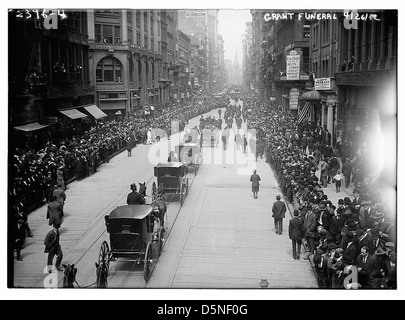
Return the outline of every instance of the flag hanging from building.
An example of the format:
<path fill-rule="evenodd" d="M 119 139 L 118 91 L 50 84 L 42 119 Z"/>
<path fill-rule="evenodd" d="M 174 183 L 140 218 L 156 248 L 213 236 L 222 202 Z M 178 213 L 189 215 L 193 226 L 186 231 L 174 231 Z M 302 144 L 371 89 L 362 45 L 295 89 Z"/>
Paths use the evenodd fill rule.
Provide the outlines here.
<path fill-rule="evenodd" d="M 307 102 L 306 101 L 303 107 L 302 105 L 298 113 L 298 123 L 302 123 L 303 121 L 307 121 L 311 120 L 312 116 L 313 109 L 313 105 L 311 103 Z"/>

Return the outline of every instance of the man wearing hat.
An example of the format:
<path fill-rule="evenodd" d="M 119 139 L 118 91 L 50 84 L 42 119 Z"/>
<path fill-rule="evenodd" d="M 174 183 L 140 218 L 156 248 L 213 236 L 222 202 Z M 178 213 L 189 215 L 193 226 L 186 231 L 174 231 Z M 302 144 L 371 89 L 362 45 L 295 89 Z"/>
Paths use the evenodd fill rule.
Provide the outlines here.
<path fill-rule="evenodd" d="M 15 225 L 14 236 L 15 241 L 14 244 L 14 248 L 17 254 L 17 258 L 16 256 L 17 261 L 24 261 L 21 257 L 21 250 L 23 247 L 26 237 L 26 230 L 24 227 L 24 223 L 25 223 L 23 219 L 18 219 L 16 226 Z"/>
<path fill-rule="evenodd" d="M 56 261 L 55 266 L 58 271 L 63 271 L 63 270 L 60 266 L 62 261 L 63 255 L 62 250 L 60 244 L 60 234 L 59 232 L 60 226 L 57 222 L 53 224 L 53 228 L 52 230 L 48 232 L 44 241 L 45 249 L 44 253 L 48 253 L 48 257 L 47 262 L 48 268 L 53 265 L 53 260 L 55 256 L 57 257 Z M 49 269 L 49 273 L 53 272 Z"/>
<path fill-rule="evenodd" d="M 293 217 L 289 222 L 289 237 L 292 241 L 292 246 L 293 258 L 294 260 L 298 260 L 300 259 L 301 247 L 302 240 L 304 236 L 303 229 L 303 223 L 300 219 L 299 217 L 300 213 L 299 213 L 298 209 L 295 209 L 293 213 Z"/>
<path fill-rule="evenodd" d="M 135 183 L 134 183 L 130 185 L 132 192 L 129 193 L 127 197 L 127 203 L 128 205 L 132 205 L 145 204 L 146 203 L 145 199 L 141 194 L 137 192 L 137 188 Z"/>
<path fill-rule="evenodd" d="M 323 250 L 319 249 L 318 249 L 315 254 L 313 258 L 313 262 L 314 266 L 317 276 L 318 284 L 318 288 L 325 289 L 330 288 L 327 265 L 328 259 L 326 255 Z"/>
<path fill-rule="evenodd" d="M 257 195 L 259 191 L 260 183 L 261 179 L 259 175 L 258 175 L 256 170 L 253 170 L 253 173 L 250 178 L 250 182 L 252 183 L 252 190 L 254 198 L 255 199 L 257 199 Z"/>
<path fill-rule="evenodd" d="M 371 208 L 371 201 L 363 201 L 361 204 L 359 212 L 359 223 L 361 228 L 371 228 L 373 225 L 374 221 L 375 220 L 371 217 L 374 216 L 376 212 L 376 210 Z"/>
<path fill-rule="evenodd" d="M 343 272 L 344 266 L 342 253 L 343 255 L 343 250 L 342 248 L 338 248 L 330 252 L 330 256 L 328 260 L 328 267 L 332 272 L 332 289 L 341 288 L 342 288 L 344 280 L 344 276 Z"/>
<path fill-rule="evenodd" d="M 322 226 L 325 230 L 329 231 L 330 229 L 330 216 L 329 211 L 326 210 L 326 206 L 324 201 L 321 201 L 319 205 L 316 213 L 317 217 L 317 226 Z"/>
<path fill-rule="evenodd" d="M 345 263 L 345 264 L 352 265 L 356 262 L 357 256 L 357 248 L 356 244 L 355 235 L 352 231 L 348 231 L 345 235 L 345 244 L 340 245 L 344 250 L 343 255 L 343 259 Z"/>
<path fill-rule="evenodd" d="M 370 276 L 372 288 L 381 288 L 385 282 L 385 277 L 389 272 L 388 267 L 389 263 L 389 259 L 385 250 L 382 246 L 379 246 L 375 252 L 373 257 L 374 261 L 373 268 L 370 273 Z"/>
<path fill-rule="evenodd" d="M 63 210 L 66 199 L 66 195 L 64 191 L 59 184 L 56 188 L 53 192 L 53 197 L 54 195 L 57 199 L 57 201 L 60 205 L 62 213 L 62 217 L 64 212 Z"/>
<path fill-rule="evenodd" d="M 277 234 L 281 235 L 283 231 L 283 218 L 285 218 L 285 213 L 287 208 L 285 203 L 281 201 L 281 196 L 277 194 L 276 199 L 277 200 L 273 203 L 272 212 L 272 217 L 274 218 L 274 222 L 276 234 Z"/>
<path fill-rule="evenodd" d="M 317 226 L 316 215 L 313 211 L 312 209 L 312 205 L 308 203 L 304 223 L 304 234 L 309 248 L 308 248 L 310 253 L 313 254 L 315 251 L 315 243 Z"/>

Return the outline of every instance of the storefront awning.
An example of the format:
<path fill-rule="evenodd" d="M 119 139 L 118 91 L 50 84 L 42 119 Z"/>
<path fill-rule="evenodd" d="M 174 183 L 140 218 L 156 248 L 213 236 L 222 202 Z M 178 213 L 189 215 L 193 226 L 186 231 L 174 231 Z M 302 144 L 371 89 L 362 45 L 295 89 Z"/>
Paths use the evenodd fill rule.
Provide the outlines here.
<path fill-rule="evenodd" d="M 88 106 L 84 106 L 84 109 L 90 113 L 95 119 L 99 119 L 108 115 L 101 110 L 95 105 L 90 105 Z"/>
<path fill-rule="evenodd" d="M 322 95 L 316 90 L 312 91 L 309 91 L 302 94 L 301 98 L 302 100 L 311 102 L 312 101 L 321 101 L 322 97 Z"/>
<path fill-rule="evenodd" d="M 27 125 L 17 126 L 13 128 L 19 130 L 21 131 L 28 132 L 42 129 L 49 126 L 50 125 L 42 125 L 37 122 L 33 122 L 35 123 L 25 124 Z"/>
<path fill-rule="evenodd" d="M 75 119 L 87 117 L 87 115 L 81 112 L 76 109 L 71 109 L 67 110 L 60 110 L 61 113 L 67 116 L 72 119 Z"/>

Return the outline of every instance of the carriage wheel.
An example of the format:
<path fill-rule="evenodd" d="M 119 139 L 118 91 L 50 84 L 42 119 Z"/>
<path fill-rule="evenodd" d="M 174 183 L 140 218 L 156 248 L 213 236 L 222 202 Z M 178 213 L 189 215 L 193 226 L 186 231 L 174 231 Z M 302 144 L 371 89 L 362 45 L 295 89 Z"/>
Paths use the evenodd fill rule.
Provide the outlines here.
<path fill-rule="evenodd" d="M 153 264 L 152 253 L 152 247 L 151 242 L 149 242 L 146 249 L 144 259 L 144 279 L 146 283 L 149 279 L 151 274 Z"/>
<path fill-rule="evenodd" d="M 109 262 L 110 264 L 109 255 L 109 247 L 108 242 L 104 241 L 101 246 L 98 259 L 99 270 L 97 270 L 97 287 L 99 288 L 106 287 L 108 274 L 109 274 Z"/>

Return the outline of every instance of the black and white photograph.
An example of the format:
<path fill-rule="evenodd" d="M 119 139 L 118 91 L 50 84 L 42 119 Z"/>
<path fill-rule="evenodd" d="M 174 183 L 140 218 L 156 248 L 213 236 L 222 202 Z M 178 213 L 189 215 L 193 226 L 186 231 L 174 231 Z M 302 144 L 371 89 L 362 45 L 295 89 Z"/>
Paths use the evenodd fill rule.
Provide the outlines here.
<path fill-rule="evenodd" d="M 6 259 L 3 276 L 8 276 L 3 289 L 34 296 L 32 289 L 61 289 L 39 291 L 59 294 L 105 296 L 125 288 L 124 295 L 136 289 L 137 294 L 152 296 L 164 288 L 168 299 L 186 291 L 185 300 L 197 292 L 208 298 L 232 298 L 231 293 L 257 298 L 293 294 L 343 294 L 350 291 L 365 296 L 381 291 L 389 294 L 398 290 L 398 200 L 399 107 L 398 30 L 400 9 L 388 2 L 383 9 L 383 3 L 335 3 L 333 8 L 290 2 L 283 8 L 271 2 L 205 3 L 195 2 L 174 3 L 174 8 L 163 2 L 76 3 L 28 4 L 9 3 L 3 10 L 3 25 L 7 30 L 7 78 L 3 86 L 7 109 L 2 135 L 4 156 L 4 235 Z M 207 306 L 206 312 L 244 314 L 243 305 L 228 311 Z M 154 313 L 169 315 L 176 311 L 165 306 Z"/>

